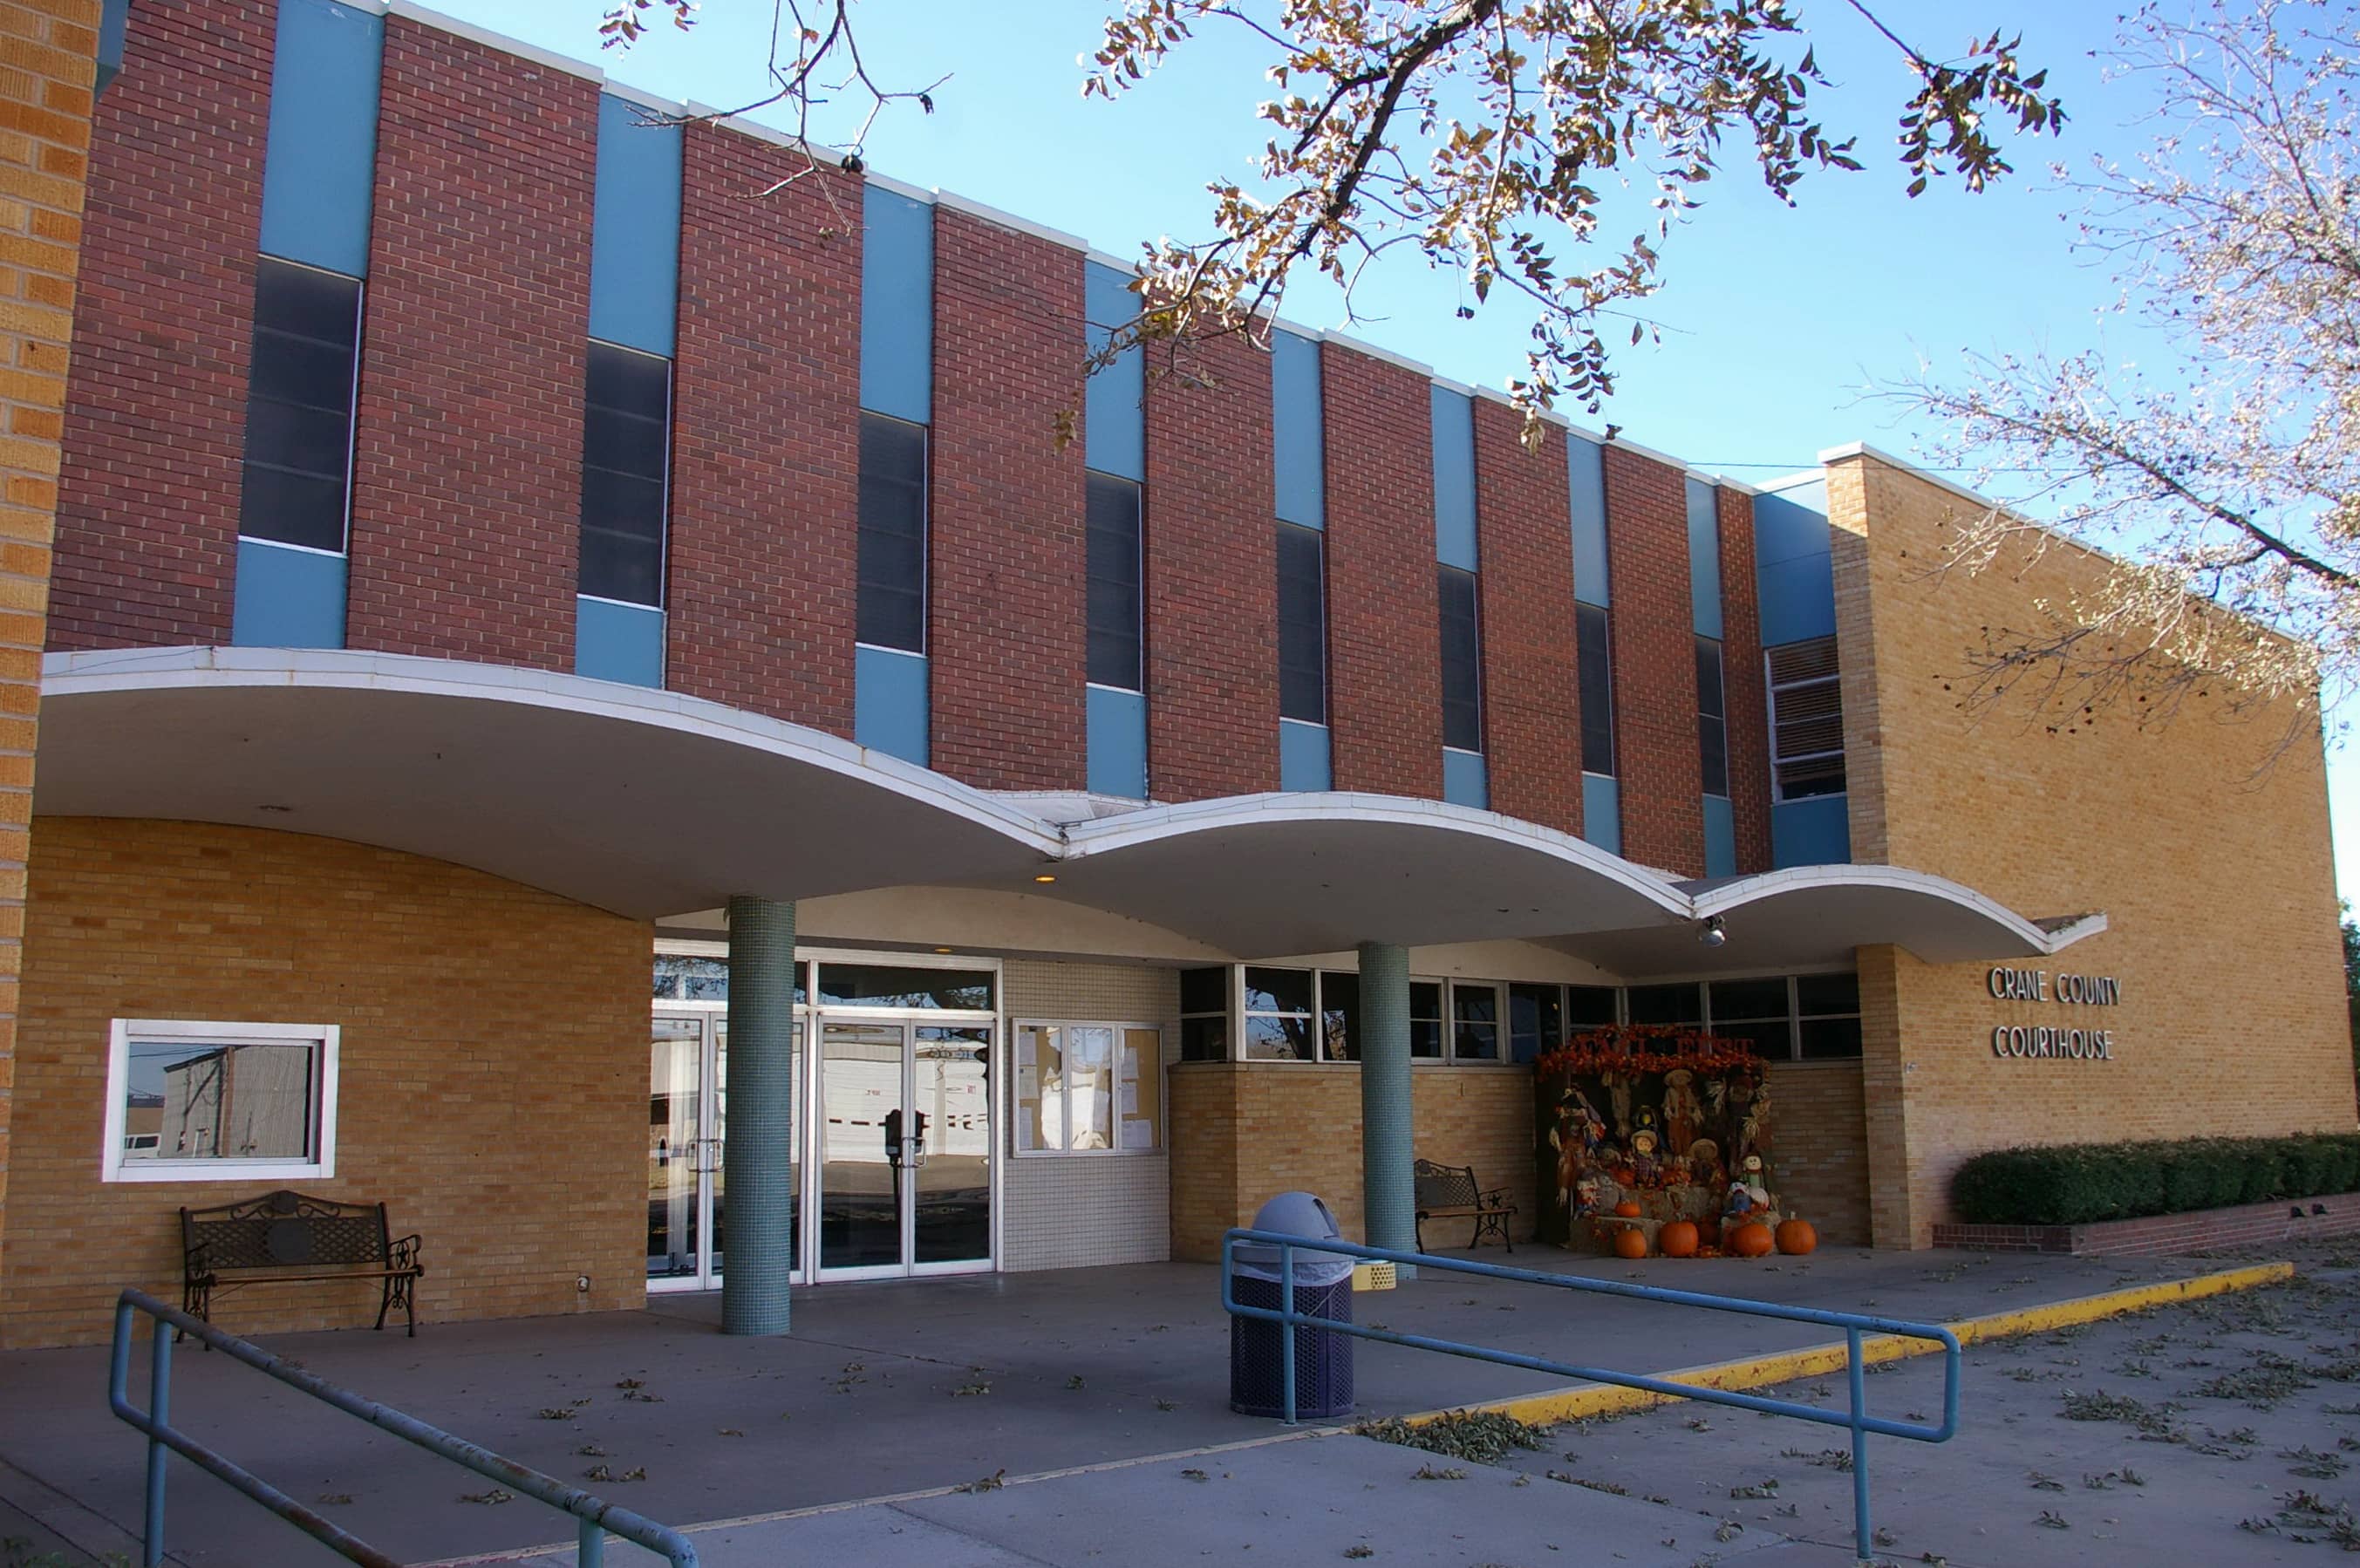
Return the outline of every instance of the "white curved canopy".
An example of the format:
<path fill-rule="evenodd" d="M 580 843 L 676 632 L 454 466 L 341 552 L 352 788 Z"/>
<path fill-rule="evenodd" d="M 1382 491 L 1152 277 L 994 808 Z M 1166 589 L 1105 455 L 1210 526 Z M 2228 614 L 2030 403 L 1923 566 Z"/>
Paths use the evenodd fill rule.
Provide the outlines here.
<path fill-rule="evenodd" d="M 1514 939 L 1545 942 L 1628 977 L 1758 973 L 1845 959 L 1857 945 L 1894 942 L 1933 963 L 2046 955 L 2104 925 L 2102 915 L 2044 927 L 1943 878 L 1888 866 L 1819 866 L 1708 883 L 1681 883 L 1540 825 L 1437 801 L 1345 793 L 1256 795 L 1165 807 L 1054 795 L 995 795 L 817 731 L 668 692 L 557 674 L 395 655 L 272 649 L 175 648 L 53 654 L 46 661 L 35 809 L 41 813 L 204 821 L 314 833 L 448 860 L 639 919 L 663 919 L 715 907 L 733 893 L 800 899 L 886 888 L 989 887 L 1042 896 L 1152 925 L 1239 959 L 1335 953 L 1369 940 L 1413 947 Z M 1700 944 L 1699 921 L 1722 920 L 1726 943 Z"/>

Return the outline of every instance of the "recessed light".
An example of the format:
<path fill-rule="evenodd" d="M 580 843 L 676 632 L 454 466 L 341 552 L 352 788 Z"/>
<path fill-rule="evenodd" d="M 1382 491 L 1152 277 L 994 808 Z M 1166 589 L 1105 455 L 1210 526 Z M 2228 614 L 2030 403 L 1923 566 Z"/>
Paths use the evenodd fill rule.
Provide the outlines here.
<path fill-rule="evenodd" d="M 945 955 L 950 954 L 955 951 L 951 948 L 946 946 L 938 946 L 933 949 L 934 953 Z"/>
<path fill-rule="evenodd" d="M 1058 879 L 1054 874 L 1036 874 L 1032 880 L 1037 884 L 1053 884 Z"/>
<path fill-rule="evenodd" d="M 283 814 L 291 814 L 295 809 L 289 805 L 266 803 L 258 806 L 258 810 L 265 812 Z"/>

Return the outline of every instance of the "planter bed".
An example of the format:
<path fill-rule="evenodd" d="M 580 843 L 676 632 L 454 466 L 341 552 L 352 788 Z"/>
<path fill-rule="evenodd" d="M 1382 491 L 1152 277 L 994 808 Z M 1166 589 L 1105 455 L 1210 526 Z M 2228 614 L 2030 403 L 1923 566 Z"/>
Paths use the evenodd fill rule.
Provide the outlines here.
<path fill-rule="evenodd" d="M 1932 1243 L 1934 1247 L 1998 1252 L 2109 1256 L 2187 1254 L 2238 1247 L 2360 1233 L 2360 1193 L 2342 1193 L 2299 1200 L 2290 1199 L 2164 1215 L 2074 1225 L 1935 1224 Z"/>

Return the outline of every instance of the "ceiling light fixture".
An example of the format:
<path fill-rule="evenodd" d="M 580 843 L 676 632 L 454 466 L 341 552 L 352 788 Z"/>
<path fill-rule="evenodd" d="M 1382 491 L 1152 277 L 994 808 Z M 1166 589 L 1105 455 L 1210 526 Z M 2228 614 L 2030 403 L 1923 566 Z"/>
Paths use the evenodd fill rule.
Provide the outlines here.
<path fill-rule="evenodd" d="M 1032 880 L 1037 884 L 1054 884 L 1058 878 L 1053 874 L 1043 873 L 1035 875 Z"/>
<path fill-rule="evenodd" d="M 1717 915 L 1704 919 L 1700 923 L 1698 938 L 1700 943 L 1710 948 L 1718 948 L 1725 944 L 1727 938 L 1722 917 Z"/>

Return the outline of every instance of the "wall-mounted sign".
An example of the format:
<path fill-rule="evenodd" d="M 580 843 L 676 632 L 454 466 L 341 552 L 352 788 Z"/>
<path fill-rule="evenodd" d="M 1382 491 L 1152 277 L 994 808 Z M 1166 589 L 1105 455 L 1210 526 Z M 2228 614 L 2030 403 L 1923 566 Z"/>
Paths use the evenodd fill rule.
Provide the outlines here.
<path fill-rule="evenodd" d="M 2118 977 L 2074 974 L 2050 975 L 2048 971 L 1994 967 L 1986 972 L 1986 990 L 1994 999 L 2077 1007 L 2109 1007 L 2121 1005 L 2122 992 Z M 2114 1030 L 2106 1029 L 2035 1025 L 1999 1025 L 1991 1031 L 1991 1045 L 1994 1057 L 2113 1061 Z"/>

